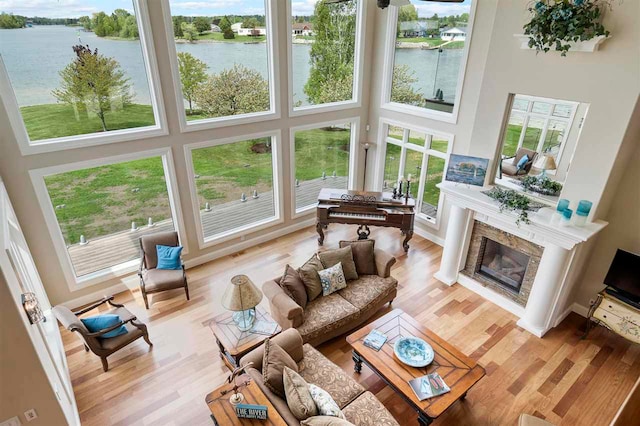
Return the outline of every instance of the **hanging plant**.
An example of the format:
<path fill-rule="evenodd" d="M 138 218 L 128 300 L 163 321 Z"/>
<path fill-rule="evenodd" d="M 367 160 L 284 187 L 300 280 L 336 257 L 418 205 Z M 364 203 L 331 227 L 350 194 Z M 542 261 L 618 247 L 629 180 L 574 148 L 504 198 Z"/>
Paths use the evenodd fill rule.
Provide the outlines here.
<path fill-rule="evenodd" d="M 604 7 L 610 7 L 610 0 L 542 0 L 533 2 L 527 9 L 533 16 L 531 21 L 524 26 L 524 33 L 529 36 L 529 47 L 534 48 L 539 52 L 547 52 L 552 49 L 561 52 L 562 57 L 570 50 L 572 42 L 586 41 L 598 36 L 609 36 L 609 32 L 604 27 L 601 22 L 601 18 Z"/>
<path fill-rule="evenodd" d="M 525 190 L 536 192 L 545 195 L 549 195 L 554 196 L 559 194 L 563 187 L 561 183 L 552 180 L 545 176 L 540 177 L 538 176 L 532 176 L 528 175 L 519 182 Z"/>
<path fill-rule="evenodd" d="M 518 217 L 515 224 L 519 225 L 521 221 L 529 225 L 528 211 L 530 208 L 530 199 L 526 196 L 519 193 L 513 190 L 506 189 L 502 189 L 498 187 L 495 187 L 484 193 L 496 201 L 500 204 L 500 211 L 509 210 L 514 211 L 518 213 Z"/>

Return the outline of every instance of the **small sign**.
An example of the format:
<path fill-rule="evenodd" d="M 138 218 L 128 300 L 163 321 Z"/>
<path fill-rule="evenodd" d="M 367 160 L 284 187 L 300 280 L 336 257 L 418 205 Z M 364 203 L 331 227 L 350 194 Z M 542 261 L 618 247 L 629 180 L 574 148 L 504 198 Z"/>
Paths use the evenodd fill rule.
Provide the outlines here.
<path fill-rule="evenodd" d="M 238 418 L 265 420 L 267 419 L 267 406 L 262 405 L 244 404 L 238 404 L 236 407 L 236 414 Z"/>

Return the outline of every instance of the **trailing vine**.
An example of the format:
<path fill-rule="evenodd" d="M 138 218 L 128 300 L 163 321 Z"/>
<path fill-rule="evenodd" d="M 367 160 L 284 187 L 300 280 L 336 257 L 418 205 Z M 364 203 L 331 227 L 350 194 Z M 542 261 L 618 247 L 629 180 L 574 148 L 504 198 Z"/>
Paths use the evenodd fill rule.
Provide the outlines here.
<path fill-rule="evenodd" d="M 557 195 L 561 191 L 563 187 L 561 183 L 552 180 L 545 176 L 541 177 L 535 176 L 525 176 L 520 182 L 524 189 L 536 192 L 541 194 L 548 195 Z"/>
<path fill-rule="evenodd" d="M 530 208 L 530 199 L 526 196 L 519 193 L 513 190 L 498 188 L 500 187 L 495 187 L 484 193 L 500 203 L 500 211 L 508 210 L 518 212 L 518 217 L 515 224 L 519 225 L 521 221 L 529 225 L 528 211 Z"/>

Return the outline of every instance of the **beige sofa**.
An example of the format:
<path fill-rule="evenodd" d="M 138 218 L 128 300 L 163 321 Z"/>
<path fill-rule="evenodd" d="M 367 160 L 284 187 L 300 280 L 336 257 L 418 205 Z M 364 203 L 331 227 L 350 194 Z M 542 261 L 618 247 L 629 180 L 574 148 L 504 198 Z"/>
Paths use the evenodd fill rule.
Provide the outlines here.
<path fill-rule="evenodd" d="M 359 326 L 365 322 L 380 308 L 394 299 L 397 293 L 397 280 L 390 276 L 390 270 L 396 259 L 391 255 L 379 249 L 375 249 L 374 253 L 376 268 L 378 275 L 360 275 L 358 279 L 349 281 L 346 288 L 326 296 L 321 296 L 309 302 L 304 309 L 295 302 L 279 285 L 280 277 L 263 283 L 262 289 L 270 304 L 270 311 L 272 316 L 283 329 L 296 328 L 302 337 L 303 341 L 314 346 L 343 334 Z"/>
<path fill-rule="evenodd" d="M 357 426 L 400 426 L 384 406 L 371 392 L 367 391 L 347 373 L 320 353 L 309 344 L 303 344 L 301 335 L 295 329 L 289 329 L 270 339 L 288 353 L 298 365 L 299 373 L 307 382 L 317 385 L 328 392 L 339 406 L 348 421 Z M 246 370 L 253 381 L 257 384 L 289 426 L 299 426 L 300 423 L 289 409 L 286 400 L 271 392 L 264 384 L 262 373 L 262 368 L 264 353 L 263 345 L 243 357 L 240 361 L 240 366 L 246 366 L 250 361 L 254 364 Z"/>

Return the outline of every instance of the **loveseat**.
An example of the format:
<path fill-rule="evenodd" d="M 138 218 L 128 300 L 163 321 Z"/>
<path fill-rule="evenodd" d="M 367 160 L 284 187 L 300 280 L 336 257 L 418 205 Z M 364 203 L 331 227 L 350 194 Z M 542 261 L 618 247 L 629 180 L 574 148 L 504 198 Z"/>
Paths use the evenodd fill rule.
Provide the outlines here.
<path fill-rule="evenodd" d="M 348 374 L 310 345 L 303 343 L 301 335 L 294 329 L 289 329 L 270 339 L 291 356 L 298 366 L 298 371 L 305 381 L 316 385 L 328 392 L 339 406 L 347 420 L 357 426 L 400 426 L 384 406 L 371 392 L 367 391 Z M 250 362 L 254 363 L 245 370 L 253 381 L 264 393 L 289 426 L 299 426 L 300 422 L 289 409 L 287 401 L 270 390 L 264 383 L 262 368 L 264 355 L 264 344 L 240 359 L 240 366 L 247 366 Z"/>
<path fill-rule="evenodd" d="M 296 328 L 302 337 L 303 341 L 314 346 L 343 334 L 363 324 L 377 311 L 387 303 L 391 303 L 397 293 L 397 280 L 390 276 L 391 268 L 396 261 L 393 256 L 380 249 L 373 249 L 374 264 L 370 270 L 378 274 L 360 274 L 357 279 L 347 281 L 347 287 L 334 293 L 316 298 L 308 302 L 304 308 L 294 301 L 292 297 L 280 285 L 282 278 L 275 278 L 264 283 L 262 289 L 269 302 L 271 315 L 283 329 Z"/>

